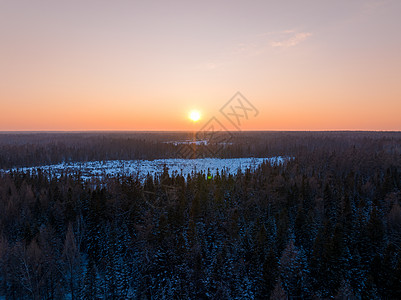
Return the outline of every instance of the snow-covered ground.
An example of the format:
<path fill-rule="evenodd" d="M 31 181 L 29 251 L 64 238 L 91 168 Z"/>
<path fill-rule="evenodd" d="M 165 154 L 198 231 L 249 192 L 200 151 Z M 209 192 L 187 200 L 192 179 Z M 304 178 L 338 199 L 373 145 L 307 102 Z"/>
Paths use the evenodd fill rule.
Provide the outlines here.
<path fill-rule="evenodd" d="M 187 144 L 188 145 L 194 145 L 192 144 L 199 145 L 208 145 L 209 143 L 209 141 L 205 139 L 201 140 L 192 140 L 174 141 L 169 141 L 164 143 L 168 144 L 172 144 L 176 146 L 179 145 Z M 216 144 L 223 145 L 231 145 L 234 143 L 230 142 L 219 142 Z"/>
<path fill-rule="evenodd" d="M 97 161 L 80 163 L 78 162 L 66 163 L 37 167 L 33 167 L 13 169 L 25 172 L 34 172 L 38 169 L 57 177 L 63 174 L 76 174 L 81 173 L 81 179 L 99 178 L 107 176 L 111 177 L 119 175 L 131 175 L 138 176 L 140 180 L 144 180 L 149 173 L 152 176 L 161 174 L 165 166 L 168 170 L 169 174 L 182 174 L 184 177 L 193 172 L 202 172 L 206 174 L 216 175 L 217 171 L 229 174 L 235 174 L 240 169 L 243 171 L 249 168 L 253 169 L 257 168 L 260 164 L 266 161 L 272 164 L 282 164 L 287 158 L 280 157 L 262 158 L 235 158 L 225 159 L 213 158 L 191 159 L 167 159 L 145 160 L 123 160 Z"/>
<path fill-rule="evenodd" d="M 208 141 L 206 140 L 185 140 L 183 141 L 169 141 L 164 143 L 168 144 L 172 144 L 176 146 L 179 145 L 185 144 L 192 145 L 190 144 L 203 145 L 207 145 L 208 143 Z"/>

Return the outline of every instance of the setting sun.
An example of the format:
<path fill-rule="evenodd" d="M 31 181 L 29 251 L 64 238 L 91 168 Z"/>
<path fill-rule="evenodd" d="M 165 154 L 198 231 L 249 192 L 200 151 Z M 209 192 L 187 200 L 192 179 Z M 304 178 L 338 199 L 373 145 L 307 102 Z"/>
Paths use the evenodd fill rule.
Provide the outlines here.
<path fill-rule="evenodd" d="M 194 110 L 190 112 L 189 115 L 189 119 L 193 121 L 194 122 L 196 122 L 200 120 L 201 116 L 200 112 L 195 110 Z"/>

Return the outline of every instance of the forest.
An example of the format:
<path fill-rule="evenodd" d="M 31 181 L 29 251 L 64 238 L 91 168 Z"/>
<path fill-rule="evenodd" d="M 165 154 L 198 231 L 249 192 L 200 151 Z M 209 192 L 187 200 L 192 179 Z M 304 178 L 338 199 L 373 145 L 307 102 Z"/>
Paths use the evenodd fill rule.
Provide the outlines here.
<path fill-rule="evenodd" d="M 80 180 L 79 174 L 66 174 L 58 178 L 49 176 L 39 168 L 33 173 L 5 170 L 25 166 L 39 166 L 58 162 L 121 159 L 150 159 L 176 157 L 178 145 L 169 142 L 188 139 L 192 133 L 128 133 L 0 133 L 0 203 L 0 298 L 13 299 L 401 299 L 401 132 L 240 132 L 232 135 L 232 140 L 221 148 L 218 157 L 266 157 L 284 155 L 292 158 L 282 164 L 274 165 L 265 162 L 255 170 L 238 171 L 236 175 L 221 173 L 214 176 L 198 173 L 186 176 L 170 175 L 165 168 L 160 176 L 148 177 L 144 183 L 131 176 L 119 176 L 98 182 Z M 200 156 L 206 155 L 206 149 L 199 147 Z"/>

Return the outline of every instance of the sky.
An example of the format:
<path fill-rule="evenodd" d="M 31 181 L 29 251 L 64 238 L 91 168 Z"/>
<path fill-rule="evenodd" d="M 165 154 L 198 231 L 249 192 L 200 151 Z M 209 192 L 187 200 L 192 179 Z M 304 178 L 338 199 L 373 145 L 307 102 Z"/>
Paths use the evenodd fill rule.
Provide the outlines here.
<path fill-rule="evenodd" d="M 0 131 L 80 130 L 198 130 L 213 123 L 230 130 L 401 130 L 401 0 L 352 0 L 212 1 L 138 1 L 72 0 L 66 1 L 44 0 L 0 0 Z M 187 117 L 191 110 L 198 110 L 203 118 L 195 124 Z"/>

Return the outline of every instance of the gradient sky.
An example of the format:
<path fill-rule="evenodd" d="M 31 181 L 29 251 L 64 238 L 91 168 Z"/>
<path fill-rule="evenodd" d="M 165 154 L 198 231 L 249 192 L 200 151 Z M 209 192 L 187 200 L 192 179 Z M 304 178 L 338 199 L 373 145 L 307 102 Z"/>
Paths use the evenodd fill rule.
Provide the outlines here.
<path fill-rule="evenodd" d="M 230 128 L 218 110 L 239 90 L 260 113 L 241 124 L 241 130 L 401 130 L 401 1 L 324 0 L 286 1 L 140 1 L 71 0 L 64 1 L 0 0 L 0 130 L 194 130 L 213 116 Z M 202 123 L 193 124 L 186 118 L 191 109 L 199 109 L 203 115 Z"/>

